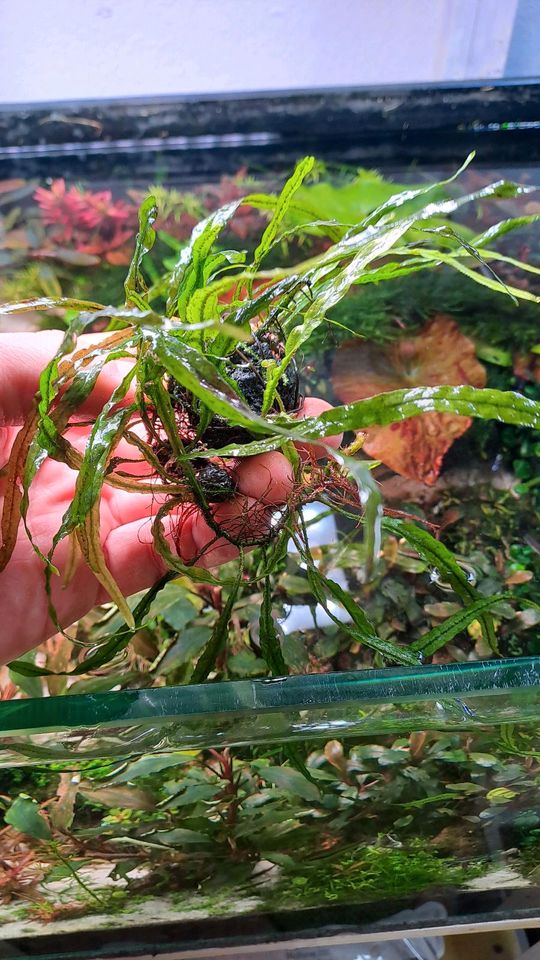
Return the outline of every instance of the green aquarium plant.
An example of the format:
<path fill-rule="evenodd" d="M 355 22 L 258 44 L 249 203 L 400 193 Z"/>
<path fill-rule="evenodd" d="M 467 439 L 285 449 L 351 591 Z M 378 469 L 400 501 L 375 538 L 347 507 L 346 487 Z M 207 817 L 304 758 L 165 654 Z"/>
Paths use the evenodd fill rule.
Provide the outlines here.
<path fill-rule="evenodd" d="M 313 157 L 301 160 L 279 195 L 253 193 L 233 199 L 201 221 L 162 275 L 145 276 L 145 261 L 155 242 L 156 200 L 150 195 L 141 205 L 134 251 L 125 281 L 125 302 L 121 307 L 63 297 L 42 297 L 0 307 L 2 315 L 63 308 L 73 316 L 57 353 L 43 372 L 34 405 L 14 445 L 6 471 L 0 568 L 8 566 L 22 524 L 42 562 L 53 622 L 63 630 L 53 602 L 56 551 L 69 538 L 72 561 L 63 586 L 69 591 L 69 580 L 82 558 L 118 609 L 121 621 L 73 671 L 80 674 L 111 661 L 144 626 L 157 595 L 169 579 L 183 577 L 207 590 L 221 589 L 220 610 L 189 679 L 199 683 L 211 675 L 225 644 L 233 606 L 246 583 L 261 590 L 259 625 L 260 657 L 270 674 L 288 672 L 272 614 L 273 576 L 281 570 L 291 538 L 305 566 L 311 594 L 355 643 L 373 651 L 384 663 L 419 664 L 473 622 L 479 621 L 488 648 L 498 651 L 491 608 L 513 599 L 510 591 L 482 596 L 447 547 L 417 518 L 385 512 L 372 472 L 374 462 L 358 456 L 365 431 L 433 413 L 450 414 L 536 429 L 540 428 L 540 403 L 517 392 L 450 383 L 405 386 L 299 418 L 302 405 L 299 365 L 302 350 L 352 289 L 381 284 L 444 265 L 463 279 L 519 302 L 537 303 L 540 298 L 523 286 L 504 283 L 493 270 L 501 262 L 534 274 L 537 269 L 492 250 L 491 242 L 538 216 L 505 219 L 475 238 L 453 227 L 450 217 L 468 202 L 517 196 L 529 189 L 501 180 L 472 193 L 450 197 L 447 190 L 471 160 L 446 181 L 392 193 L 354 223 L 325 218 L 324 208 L 310 216 L 306 180 L 314 169 Z M 313 561 L 301 507 L 316 500 L 363 527 L 365 576 L 377 566 L 382 530 L 405 542 L 454 593 L 460 604 L 447 619 L 409 646 L 382 637 L 361 607 Z M 170 572 L 134 604 L 122 595 L 100 543 L 100 509 L 109 488 L 153 497 L 154 507 L 150 521 L 154 548 Z M 38 470 L 48 457 L 67 465 L 76 475 L 75 492 L 50 545 L 39 543 L 31 522 L 32 492 Z M 276 452 L 285 456 L 291 481 L 281 502 L 250 504 L 238 497 L 238 470 L 248 457 Z M 219 241 L 235 217 L 247 208 L 264 215 L 266 224 L 252 252 L 227 248 Z M 92 423 L 83 410 L 102 370 L 114 361 L 123 361 L 123 372 Z M 177 520 L 190 513 L 204 519 L 210 534 L 203 547 L 182 555 Z M 278 253 L 294 240 L 309 235 L 324 239 L 304 261 L 281 267 Z M 226 559 L 236 556 L 236 567 L 218 573 L 211 549 L 226 545 Z M 10 665 L 18 676 L 51 672 L 22 660 Z M 341 451 L 329 439 L 346 432 L 353 437 Z M 74 426 L 87 429 L 83 448 L 72 440 Z M 342 624 L 329 600 L 345 608 L 350 623 Z M 103 332 L 89 343 L 83 335 L 97 329 Z"/>

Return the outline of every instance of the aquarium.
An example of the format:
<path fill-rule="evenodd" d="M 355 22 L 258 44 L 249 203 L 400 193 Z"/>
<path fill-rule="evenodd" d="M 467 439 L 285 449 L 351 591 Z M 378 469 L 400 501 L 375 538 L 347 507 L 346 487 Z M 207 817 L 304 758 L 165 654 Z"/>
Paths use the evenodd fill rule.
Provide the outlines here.
<path fill-rule="evenodd" d="M 539 907 L 540 495 L 540 172 L 535 135 L 537 87 L 509 87 L 342 93 L 256 99 L 56 106 L 0 115 L 0 335 L 28 375 L 9 399 L 12 423 L 1 465 L 4 659 L 0 674 L 0 907 L 2 956 L 122 955 L 205 942 L 224 945 L 391 929 L 393 914 L 435 902 L 432 926 L 461 919 L 533 922 Z"/>

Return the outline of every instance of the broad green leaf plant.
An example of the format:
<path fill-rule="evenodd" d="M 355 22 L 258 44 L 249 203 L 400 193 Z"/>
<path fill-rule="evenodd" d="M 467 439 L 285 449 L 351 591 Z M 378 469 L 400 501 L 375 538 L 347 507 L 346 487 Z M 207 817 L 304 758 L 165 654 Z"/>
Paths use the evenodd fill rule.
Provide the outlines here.
<path fill-rule="evenodd" d="M 40 553 L 49 593 L 55 568 L 55 549 L 68 536 L 118 608 L 125 622 L 75 669 L 80 674 L 112 659 L 142 626 L 157 592 L 170 577 L 181 575 L 225 588 L 227 600 L 193 671 L 193 681 L 205 681 L 224 646 L 232 608 L 246 574 L 245 551 L 253 546 L 259 553 L 248 574 L 262 584 L 263 600 L 260 616 L 260 651 L 271 674 L 287 672 L 272 615 L 272 574 L 280 566 L 291 536 L 303 558 L 313 596 L 330 612 L 329 599 L 345 608 L 351 621 L 344 627 L 355 641 L 376 651 L 388 663 L 416 665 L 477 618 L 492 651 L 498 650 L 491 610 L 503 598 L 480 596 L 450 552 L 423 527 L 407 519 L 386 517 L 368 461 L 355 456 L 356 442 L 329 457 L 326 464 L 300 458 L 294 443 L 325 443 L 324 437 L 377 425 L 390 424 L 429 412 L 451 413 L 539 429 L 540 404 L 517 393 L 466 386 L 443 386 L 396 390 L 300 419 L 297 358 L 307 341 L 354 285 L 377 284 L 417 271 L 445 266 L 474 282 L 518 301 L 540 299 L 527 289 L 506 285 L 492 269 L 501 261 L 530 272 L 539 270 L 490 249 L 487 244 L 537 217 L 506 219 L 472 240 L 463 238 L 447 218 L 466 204 L 485 199 L 513 197 L 531 189 L 501 180 L 473 193 L 449 199 L 446 189 L 471 161 L 472 155 L 454 176 L 442 182 L 394 193 L 354 224 L 322 219 L 318 210 L 310 221 L 303 184 L 314 168 L 314 158 L 302 159 L 278 196 L 253 193 L 225 205 L 200 222 L 172 268 L 149 284 L 145 276 L 145 257 L 155 242 L 156 200 L 150 195 L 141 206 L 134 253 L 125 282 L 125 304 L 121 307 L 71 299 L 45 298 L 1 306 L 0 314 L 63 308 L 76 312 L 56 356 L 43 372 L 33 409 L 18 435 L 7 470 L 7 489 L 1 526 L 0 570 L 9 563 L 21 521 L 33 543 L 28 514 L 34 477 L 47 456 L 67 464 L 77 475 L 75 494 L 47 555 Z M 408 542 L 460 599 L 464 609 L 411 646 L 381 639 L 365 614 L 337 583 L 322 574 L 311 555 L 300 508 L 314 499 L 363 523 L 369 564 L 376 563 L 382 526 Z M 100 498 L 106 484 L 130 492 L 155 494 L 156 510 L 151 522 L 155 547 L 172 571 L 132 608 L 109 572 L 99 537 Z M 278 449 L 288 458 L 295 477 L 294 495 L 259 528 L 224 529 L 216 518 L 215 504 L 232 495 L 231 462 Z M 238 550 L 238 573 L 228 579 L 206 568 L 203 556 L 185 564 L 165 534 L 165 521 L 181 503 L 201 511 L 215 535 L 231 541 Z M 66 433 L 105 365 L 119 359 L 131 361 L 126 373 L 94 421 L 83 453 L 72 445 Z M 222 233 L 242 205 L 264 212 L 268 222 L 252 256 L 220 246 Z M 305 233 L 328 238 L 327 248 L 292 266 L 267 268 L 287 240 Z M 89 347 L 77 348 L 78 337 L 99 322 L 107 324 L 104 335 Z M 126 469 L 125 443 L 146 467 L 134 473 Z M 22 673 L 41 669 L 19 660 L 11 666 Z"/>

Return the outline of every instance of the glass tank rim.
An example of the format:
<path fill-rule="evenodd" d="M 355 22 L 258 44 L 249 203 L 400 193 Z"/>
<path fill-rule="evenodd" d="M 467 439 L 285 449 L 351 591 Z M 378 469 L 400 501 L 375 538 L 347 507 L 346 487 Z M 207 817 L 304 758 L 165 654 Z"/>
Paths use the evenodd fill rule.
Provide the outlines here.
<path fill-rule="evenodd" d="M 110 725 L 147 721 L 159 723 L 168 720 L 215 716 L 224 718 L 253 713 L 273 713 L 297 710 L 323 710 L 351 704 L 389 706 L 395 704 L 458 699 L 463 696 L 484 697 L 502 697 L 522 691 L 527 694 L 540 693 L 540 656 L 417 667 L 397 667 L 324 674 L 307 674 L 166 687 L 128 689 L 112 692 L 78 694 L 0 701 L 0 736 L 26 732 Z"/>

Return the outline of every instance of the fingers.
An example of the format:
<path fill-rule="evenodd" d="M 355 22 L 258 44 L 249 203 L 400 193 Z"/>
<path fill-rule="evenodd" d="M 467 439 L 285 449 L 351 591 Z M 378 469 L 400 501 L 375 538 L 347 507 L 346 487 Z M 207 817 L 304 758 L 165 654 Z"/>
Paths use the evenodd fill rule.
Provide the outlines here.
<path fill-rule="evenodd" d="M 302 408 L 298 415 L 299 418 L 308 417 L 316 417 L 327 410 L 332 409 L 332 405 L 323 399 L 311 397 L 306 397 Z M 307 459 L 311 457 L 322 458 L 328 456 L 328 452 L 324 445 L 313 443 L 296 442 L 295 445 L 299 452 L 302 459 Z M 343 433 L 325 437 L 325 444 L 337 450 L 341 444 L 343 437 Z"/>
<path fill-rule="evenodd" d="M 263 454 L 243 460 L 235 470 L 235 477 L 237 481 L 239 492 L 268 505 L 284 503 L 288 498 L 293 488 L 294 476 L 292 467 L 284 455 L 276 451 Z"/>
<path fill-rule="evenodd" d="M 44 331 L 37 333 L 0 333 L 0 426 L 20 424 L 24 419 L 29 409 L 38 386 L 39 376 L 58 348 L 62 339 L 62 331 Z"/>
<path fill-rule="evenodd" d="M 53 357 L 61 344 L 63 332 L 54 330 L 26 333 L 0 333 L 0 426 L 15 425 L 22 423 L 31 407 L 34 396 L 38 388 L 40 374 Z M 81 411 L 94 415 L 98 413 L 129 369 L 129 361 L 119 360 L 105 364 L 90 397 L 81 407 Z M 86 348 L 93 344 L 98 344 L 105 335 L 82 335 L 77 342 L 77 350 Z"/>

